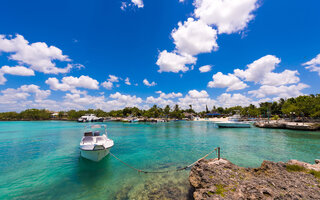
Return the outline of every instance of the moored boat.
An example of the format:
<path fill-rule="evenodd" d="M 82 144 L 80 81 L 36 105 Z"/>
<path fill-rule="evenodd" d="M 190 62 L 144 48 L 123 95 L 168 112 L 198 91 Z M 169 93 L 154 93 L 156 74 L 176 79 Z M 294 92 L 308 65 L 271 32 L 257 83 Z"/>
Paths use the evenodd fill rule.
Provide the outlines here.
<path fill-rule="evenodd" d="M 106 125 L 94 125 L 90 126 L 86 126 L 85 128 L 84 135 L 80 143 L 80 155 L 85 158 L 93 161 L 97 162 L 104 158 L 105 156 L 109 154 L 110 150 L 114 144 L 113 140 L 109 139 L 107 135 Z M 103 127 L 104 129 L 104 134 L 101 134 L 100 131 Z"/>
<path fill-rule="evenodd" d="M 251 128 L 251 124 L 250 123 L 242 122 L 234 122 L 228 121 L 226 122 L 216 122 L 215 124 L 220 128 Z"/>
<path fill-rule="evenodd" d="M 103 118 L 101 117 L 97 117 L 96 115 L 92 114 L 87 114 L 85 115 L 80 117 L 77 121 L 80 122 L 103 122 Z"/>
<path fill-rule="evenodd" d="M 224 122 L 216 122 L 215 124 L 220 128 L 251 128 L 251 124 L 247 122 L 241 122 L 240 119 L 241 119 L 240 115 L 233 115 L 233 116 L 228 118 L 228 121 Z"/>

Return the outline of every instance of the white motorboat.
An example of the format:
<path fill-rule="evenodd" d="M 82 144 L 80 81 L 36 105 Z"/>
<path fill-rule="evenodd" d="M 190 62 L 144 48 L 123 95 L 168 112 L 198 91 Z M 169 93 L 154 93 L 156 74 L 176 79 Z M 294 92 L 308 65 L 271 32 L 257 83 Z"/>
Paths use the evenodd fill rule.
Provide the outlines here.
<path fill-rule="evenodd" d="M 224 122 L 216 122 L 215 124 L 220 128 L 251 128 L 251 124 L 246 122 L 241 122 L 239 121 L 241 117 L 239 116 L 241 115 L 233 115 L 233 116 L 228 118 L 228 121 Z"/>
<path fill-rule="evenodd" d="M 91 114 L 87 114 L 83 116 L 81 116 L 78 120 L 78 122 L 103 122 L 103 118 L 99 117 L 95 116 L 97 115 Z"/>
<path fill-rule="evenodd" d="M 227 121 L 225 122 L 216 122 L 215 124 L 220 128 L 251 128 L 251 124 L 250 123 L 242 122 L 237 122 Z"/>
<path fill-rule="evenodd" d="M 110 150 L 114 144 L 113 140 L 109 139 L 107 135 L 106 125 L 94 125 L 90 126 L 86 126 L 85 128 L 84 135 L 80 143 L 80 155 L 85 158 L 93 161 L 97 162 L 104 158 L 105 156 L 109 154 Z M 105 134 L 101 134 L 100 130 L 104 130 Z"/>

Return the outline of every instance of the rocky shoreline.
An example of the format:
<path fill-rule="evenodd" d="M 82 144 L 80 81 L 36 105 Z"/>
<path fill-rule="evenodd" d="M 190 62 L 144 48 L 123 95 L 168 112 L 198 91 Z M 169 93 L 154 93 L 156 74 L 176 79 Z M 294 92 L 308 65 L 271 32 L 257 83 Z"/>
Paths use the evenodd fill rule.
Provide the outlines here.
<path fill-rule="evenodd" d="M 264 161 L 259 168 L 244 168 L 236 165 L 225 159 L 212 159 L 208 160 L 202 160 L 192 167 L 189 177 L 189 181 L 194 190 L 193 196 L 195 200 L 206 199 L 320 199 L 320 161 L 316 159 L 316 164 L 312 165 L 308 163 L 292 160 L 286 163 L 282 162 L 278 162 Z"/>
<path fill-rule="evenodd" d="M 269 122 L 262 121 L 264 122 L 256 122 L 253 124 L 257 127 L 262 128 L 268 128 L 281 129 L 285 129 L 300 130 L 313 131 L 320 130 L 320 124 L 318 123 L 306 123 L 296 122 L 292 122 L 278 121 L 274 120 Z"/>

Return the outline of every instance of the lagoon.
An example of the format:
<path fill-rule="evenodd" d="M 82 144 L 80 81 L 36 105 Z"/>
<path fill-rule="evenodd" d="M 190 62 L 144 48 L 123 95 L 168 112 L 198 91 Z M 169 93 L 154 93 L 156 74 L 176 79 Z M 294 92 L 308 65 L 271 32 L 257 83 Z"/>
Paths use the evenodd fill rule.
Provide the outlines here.
<path fill-rule="evenodd" d="M 87 124 L 63 121 L 21 121 L 17 122 L 0 122 L 0 199 L 139 199 L 173 197 L 177 199 L 187 199 L 189 194 L 188 171 L 177 172 L 166 174 L 140 174 L 124 165 L 110 155 L 98 163 L 86 160 L 80 157 L 78 148 L 83 132 L 83 127 Z M 257 128 L 243 129 L 219 129 L 211 122 L 199 122 L 180 121 L 154 124 L 148 123 L 134 123 L 106 122 L 109 137 L 114 140 L 115 145 L 110 151 L 123 160 L 139 169 L 154 170 L 160 170 L 174 169 L 190 164 L 211 151 L 217 146 L 221 146 L 221 156 L 236 164 L 245 167 L 258 167 L 263 160 L 280 161 L 287 161 L 292 158 L 307 162 L 313 163 L 315 159 L 320 157 L 320 132 L 299 131 L 278 129 L 261 129 Z"/>

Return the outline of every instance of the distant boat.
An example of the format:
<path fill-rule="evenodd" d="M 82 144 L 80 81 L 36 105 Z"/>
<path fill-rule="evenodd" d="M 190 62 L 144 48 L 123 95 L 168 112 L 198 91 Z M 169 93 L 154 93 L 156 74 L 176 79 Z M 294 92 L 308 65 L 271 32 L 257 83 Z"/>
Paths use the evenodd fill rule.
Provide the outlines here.
<path fill-rule="evenodd" d="M 101 117 L 97 117 L 96 115 L 92 114 L 87 114 L 85 115 L 80 117 L 77 121 L 80 122 L 103 122 L 103 118 Z"/>
<path fill-rule="evenodd" d="M 132 123 L 139 122 L 139 119 L 135 118 L 134 118 L 129 121 Z"/>
<path fill-rule="evenodd" d="M 86 126 L 85 128 L 84 135 L 80 143 L 80 155 L 85 158 L 93 161 L 97 162 L 104 158 L 105 156 L 109 154 L 111 148 L 114 144 L 113 140 L 109 139 L 107 135 L 106 125 L 100 126 L 102 125 L 94 125 L 90 126 Z M 100 131 L 104 126 L 104 134 L 101 135 Z"/>
<path fill-rule="evenodd" d="M 233 116 L 228 118 L 228 121 L 224 122 L 216 122 L 215 124 L 220 128 L 251 128 L 251 124 L 246 122 L 241 122 L 239 121 L 241 117 L 239 116 L 241 115 L 233 115 Z"/>

